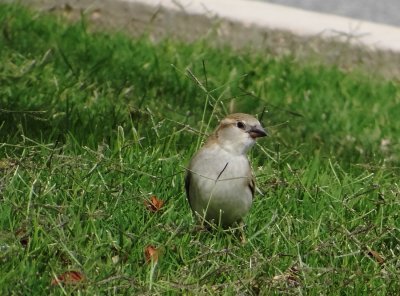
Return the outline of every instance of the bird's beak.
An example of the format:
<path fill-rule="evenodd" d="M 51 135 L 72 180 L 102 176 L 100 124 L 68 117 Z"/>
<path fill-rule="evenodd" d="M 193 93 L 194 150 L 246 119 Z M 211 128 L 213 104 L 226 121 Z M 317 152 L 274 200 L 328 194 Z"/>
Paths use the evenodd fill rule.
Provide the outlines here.
<path fill-rule="evenodd" d="M 251 137 L 255 139 L 255 138 L 267 136 L 267 132 L 260 126 L 252 126 L 248 132 L 249 133 Z"/>

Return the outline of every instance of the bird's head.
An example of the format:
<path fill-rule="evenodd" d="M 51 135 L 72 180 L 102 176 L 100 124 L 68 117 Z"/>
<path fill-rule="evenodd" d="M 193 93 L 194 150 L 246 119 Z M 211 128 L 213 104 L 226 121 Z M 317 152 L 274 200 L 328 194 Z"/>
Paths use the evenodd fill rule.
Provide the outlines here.
<path fill-rule="evenodd" d="M 266 131 L 263 128 L 258 120 L 254 117 L 250 115 L 242 113 L 234 113 L 236 114 L 231 114 L 224 118 L 220 123 L 215 133 L 216 140 L 221 147 L 226 150 L 232 153 L 237 154 L 244 154 L 255 144 L 256 138 L 263 137 L 267 135 Z"/>

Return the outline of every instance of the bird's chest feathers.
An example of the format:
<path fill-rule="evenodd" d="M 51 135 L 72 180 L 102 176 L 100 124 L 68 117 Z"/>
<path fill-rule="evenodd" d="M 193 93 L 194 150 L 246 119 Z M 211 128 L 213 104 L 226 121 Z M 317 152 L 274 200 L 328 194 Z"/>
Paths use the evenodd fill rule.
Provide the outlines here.
<path fill-rule="evenodd" d="M 224 183 L 232 185 L 236 183 L 246 183 L 251 175 L 249 162 L 245 154 L 236 155 L 225 151 L 226 150 L 219 148 L 209 149 L 202 152 L 196 160 L 193 166 L 194 172 L 200 180 L 200 182 L 211 183 L 209 182 L 218 183 Z"/>
<path fill-rule="evenodd" d="M 192 206 L 195 211 L 201 214 L 207 209 L 207 218 L 218 220 L 221 211 L 224 213 L 223 218 L 224 223 L 231 223 L 243 217 L 248 211 L 252 202 L 252 193 L 249 184 L 251 176 L 251 170 L 249 162 L 245 154 L 236 155 L 219 148 L 203 150 L 196 158 L 192 164 L 192 184 L 191 188 L 192 202 Z"/>
<path fill-rule="evenodd" d="M 198 172 L 202 175 L 215 181 L 226 181 L 241 178 L 247 177 L 249 172 L 250 168 L 249 162 L 246 155 L 236 155 L 229 153 L 222 149 L 217 148 L 208 151 L 203 155 L 202 160 L 198 162 L 196 166 L 199 170 Z"/>

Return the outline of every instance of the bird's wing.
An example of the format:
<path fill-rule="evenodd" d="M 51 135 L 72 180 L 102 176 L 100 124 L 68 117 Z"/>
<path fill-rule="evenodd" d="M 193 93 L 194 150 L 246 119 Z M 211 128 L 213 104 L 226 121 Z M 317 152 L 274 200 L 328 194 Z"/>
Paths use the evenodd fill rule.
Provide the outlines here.
<path fill-rule="evenodd" d="M 186 195 L 190 205 L 191 205 L 190 202 L 189 192 L 190 188 L 191 173 L 189 169 L 187 169 L 186 172 L 185 181 L 185 185 Z"/>
<path fill-rule="evenodd" d="M 248 179 L 248 185 L 252 193 L 252 197 L 254 198 L 256 186 L 255 182 L 255 178 L 252 172 L 251 166 L 249 161 Z"/>
<path fill-rule="evenodd" d="M 255 184 L 255 180 L 254 176 L 251 176 L 251 178 L 249 178 L 249 183 L 248 185 L 252 193 L 252 197 L 254 198 L 256 185 Z"/>

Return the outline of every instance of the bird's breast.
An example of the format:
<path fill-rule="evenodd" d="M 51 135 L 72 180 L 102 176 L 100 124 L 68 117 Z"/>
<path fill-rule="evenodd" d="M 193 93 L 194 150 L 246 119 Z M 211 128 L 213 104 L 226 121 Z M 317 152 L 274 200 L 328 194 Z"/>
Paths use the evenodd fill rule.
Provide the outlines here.
<path fill-rule="evenodd" d="M 194 173 L 204 177 L 213 181 L 224 181 L 234 178 L 238 178 L 242 177 L 247 176 L 250 170 L 249 162 L 246 155 L 233 155 L 224 151 L 223 149 L 210 149 L 202 151 L 200 155 L 197 156 L 191 166 L 191 169 Z"/>
<path fill-rule="evenodd" d="M 192 179 L 190 193 L 194 210 L 200 213 L 207 208 L 207 211 L 212 217 L 217 215 L 221 209 L 225 214 L 225 219 L 234 220 L 243 216 L 247 213 L 250 208 L 252 201 L 252 193 L 248 185 L 251 177 L 251 169 L 246 155 L 233 155 L 221 149 L 209 149 L 201 152 L 194 160 L 191 165 L 191 171 Z"/>

